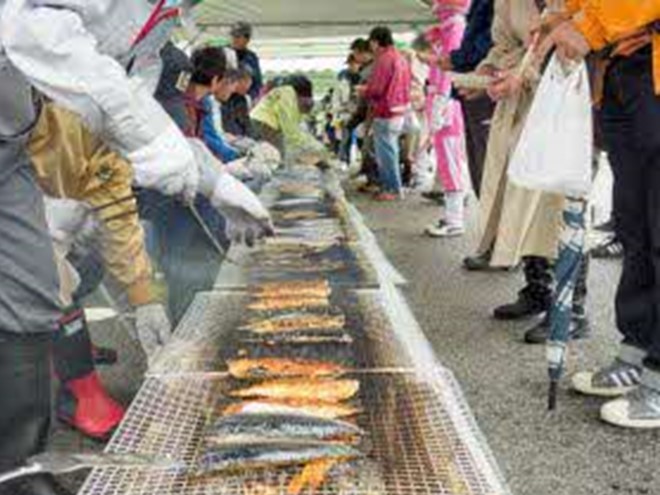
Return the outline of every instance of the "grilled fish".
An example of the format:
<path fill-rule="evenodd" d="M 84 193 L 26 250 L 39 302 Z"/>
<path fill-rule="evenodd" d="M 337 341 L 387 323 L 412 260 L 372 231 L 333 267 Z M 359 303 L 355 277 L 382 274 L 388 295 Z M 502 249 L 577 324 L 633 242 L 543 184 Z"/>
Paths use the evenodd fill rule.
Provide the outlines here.
<path fill-rule="evenodd" d="M 311 281 L 277 282 L 261 284 L 255 287 L 253 293 L 262 297 L 281 297 L 292 296 L 318 298 L 322 298 L 330 296 L 331 292 L 331 288 L 327 280 L 315 280 Z"/>
<path fill-rule="evenodd" d="M 212 446 L 201 457 L 198 461 L 198 471 L 202 474 L 218 472 L 243 472 L 258 469 L 293 466 L 306 464 L 312 461 L 324 459 L 331 459 L 344 462 L 363 457 L 362 453 L 353 446 L 335 443 L 321 442 L 317 444 L 300 445 L 300 443 L 286 444 L 267 443 L 238 446 Z"/>
<path fill-rule="evenodd" d="M 325 482 L 332 468 L 340 462 L 335 459 L 319 459 L 321 460 L 312 461 L 305 466 L 300 474 L 294 477 L 289 484 L 287 488 L 287 495 L 300 495 L 309 486 L 309 493 L 315 493 Z"/>
<path fill-rule="evenodd" d="M 293 297 L 283 297 L 281 298 L 268 298 L 258 299 L 247 306 L 248 310 L 259 311 L 279 311 L 304 308 L 326 308 L 330 306 L 328 298 Z"/>
<path fill-rule="evenodd" d="M 279 358 L 262 358 L 260 359 L 245 359 L 231 360 L 227 362 L 230 375 L 235 378 L 240 379 L 248 379 L 282 377 L 307 376 L 315 377 L 324 376 L 338 376 L 346 371 L 342 366 L 328 362 Z"/>
<path fill-rule="evenodd" d="M 211 427 L 206 439 L 209 444 L 218 445 L 235 445 L 262 444 L 267 442 L 294 443 L 298 442 L 302 444 L 321 441 L 332 441 L 350 444 L 356 444 L 364 434 L 363 430 L 353 424 L 339 420 L 322 418 L 298 414 L 239 414 L 221 418 Z"/>
<path fill-rule="evenodd" d="M 255 333 L 260 334 L 291 332 L 302 330 L 322 329 L 333 330 L 339 330 L 344 328 L 346 321 L 344 315 L 324 315 L 300 312 L 302 313 L 293 313 L 263 320 L 249 322 L 248 324 L 240 328 L 242 330 L 248 330 Z"/>
<path fill-rule="evenodd" d="M 327 330 L 318 331 L 314 329 L 309 331 L 298 331 L 275 334 L 249 334 L 238 340 L 243 344 L 254 344 L 274 347 L 282 344 L 301 345 L 326 344 L 341 344 L 346 345 L 351 344 L 355 341 L 352 336 L 342 331 Z"/>
<path fill-rule="evenodd" d="M 360 386 L 359 382 L 355 380 L 338 380 L 323 378 L 298 378 L 294 379 L 288 379 L 272 380 L 232 392 L 232 396 L 241 398 L 262 397 L 276 399 L 289 399 L 320 400 L 335 403 L 351 399 L 357 394 Z"/>
<path fill-rule="evenodd" d="M 222 413 L 224 417 L 236 414 L 303 414 L 316 417 L 331 419 L 347 418 L 359 414 L 362 410 L 347 404 L 340 404 L 328 402 L 300 400 L 288 400 L 284 399 L 280 400 L 257 399 L 249 401 L 237 403 L 226 407 Z"/>
<path fill-rule="evenodd" d="M 347 263 L 343 261 L 331 261 L 323 260 L 316 263 L 308 265 L 302 265 L 295 267 L 293 267 L 289 270 L 301 274 L 316 274 L 324 272 L 336 272 L 347 268 Z M 273 272 L 273 270 L 278 270 L 281 272 L 282 268 L 281 266 L 264 265 L 265 266 L 260 266 L 260 271 Z M 281 277 L 281 273 L 277 273 L 279 274 Z"/>
<path fill-rule="evenodd" d="M 326 216 L 322 213 L 314 210 L 304 210 L 300 211 L 292 211 L 283 213 L 277 216 L 284 221 L 310 220 L 323 218 Z"/>

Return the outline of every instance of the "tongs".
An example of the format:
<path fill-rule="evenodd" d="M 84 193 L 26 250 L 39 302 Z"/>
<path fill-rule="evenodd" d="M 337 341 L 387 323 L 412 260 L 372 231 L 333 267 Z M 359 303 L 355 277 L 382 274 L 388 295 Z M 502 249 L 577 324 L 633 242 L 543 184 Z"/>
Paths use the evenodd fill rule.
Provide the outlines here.
<path fill-rule="evenodd" d="M 180 469 L 186 466 L 181 462 L 175 462 L 161 456 L 138 454 L 77 453 L 47 452 L 30 458 L 25 466 L 0 474 L 0 485 L 7 482 L 20 478 L 33 475 L 44 474 L 60 475 L 93 468 L 127 467 L 138 468 L 163 468 Z"/>

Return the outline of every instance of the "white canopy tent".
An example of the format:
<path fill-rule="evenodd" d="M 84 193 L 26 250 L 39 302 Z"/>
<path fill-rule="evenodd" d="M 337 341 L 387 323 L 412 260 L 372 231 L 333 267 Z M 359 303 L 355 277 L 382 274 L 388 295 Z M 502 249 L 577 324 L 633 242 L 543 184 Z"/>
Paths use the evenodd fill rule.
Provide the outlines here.
<path fill-rule="evenodd" d="M 203 32 L 204 39 L 227 38 L 230 25 L 238 21 L 249 21 L 254 27 L 254 48 L 261 56 L 265 69 L 270 71 L 287 70 L 306 70 L 337 69 L 343 65 L 351 40 L 357 36 L 365 36 L 373 26 L 383 24 L 391 27 L 399 40 L 409 41 L 411 33 L 433 22 L 433 17 L 425 0 L 206 0 L 195 10 L 197 23 Z"/>
<path fill-rule="evenodd" d="M 369 26 L 377 24 L 386 24 L 399 32 L 409 31 L 418 24 L 426 24 L 432 19 L 427 5 L 424 0 L 205 0 L 197 9 L 197 19 L 199 24 L 210 36 L 218 36 L 226 34 L 228 26 L 239 20 L 248 21 L 254 25 L 257 36 L 262 39 L 281 38 L 304 38 L 324 36 L 350 36 L 361 33 Z"/>

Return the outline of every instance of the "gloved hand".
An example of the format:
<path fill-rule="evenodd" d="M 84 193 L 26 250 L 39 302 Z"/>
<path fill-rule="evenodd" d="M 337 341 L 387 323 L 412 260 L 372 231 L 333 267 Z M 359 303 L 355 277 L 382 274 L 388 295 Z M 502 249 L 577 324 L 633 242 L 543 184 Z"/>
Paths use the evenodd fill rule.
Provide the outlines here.
<path fill-rule="evenodd" d="M 241 158 L 226 164 L 224 170 L 233 176 L 242 181 L 248 180 L 254 178 L 251 172 L 247 166 L 247 158 Z"/>
<path fill-rule="evenodd" d="M 250 173 L 251 177 L 263 183 L 267 182 L 271 180 L 273 176 L 273 171 L 270 165 L 256 157 L 248 157 L 245 166 Z"/>
<path fill-rule="evenodd" d="M 247 166 L 254 178 L 264 182 L 271 180 L 274 172 L 281 166 L 282 158 L 280 152 L 273 146 L 267 143 L 263 142 L 255 145 L 249 152 L 247 156 Z"/>
<path fill-rule="evenodd" d="M 206 196 L 214 207 L 224 216 L 227 223 L 227 234 L 230 240 L 240 243 L 244 242 L 251 247 L 257 239 L 274 234 L 271 217 L 258 198 L 243 184 L 224 169 L 224 165 L 219 162 L 200 140 L 190 140 L 200 172 L 200 192 Z"/>
<path fill-rule="evenodd" d="M 144 351 L 148 358 L 152 358 L 159 349 L 166 345 L 171 336 L 171 324 L 164 308 L 162 304 L 157 303 L 153 303 L 137 307 L 135 311 L 136 321 L 136 330 L 138 339 Z"/>
<path fill-rule="evenodd" d="M 185 201 L 190 202 L 194 200 L 199 184 L 199 170 L 196 164 L 195 155 L 189 144 L 176 126 L 172 122 L 149 144 L 129 153 L 127 157 L 132 162 L 135 172 L 135 180 L 138 185 L 150 189 L 155 189 L 168 196 L 182 195 Z"/>
<path fill-rule="evenodd" d="M 210 200 L 212 205 L 219 210 L 226 220 L 228 238 L 233 242 L 244 243 L 252 247 L 256 240 L 275 234 L 270 215 L 256 196 L 241 182 L 226 172 L 218 176 Z"/>
<path fill-rule="evenodd" d="M 90 207 L 84 203 L 69 199 L 62 199 L 45 196 L 44 200 L 47 223 L 51 237 L 67 252 L 75 242 L 76 243 L 83 245 L 93 241 L 99 232 L 99 225 Z"/>

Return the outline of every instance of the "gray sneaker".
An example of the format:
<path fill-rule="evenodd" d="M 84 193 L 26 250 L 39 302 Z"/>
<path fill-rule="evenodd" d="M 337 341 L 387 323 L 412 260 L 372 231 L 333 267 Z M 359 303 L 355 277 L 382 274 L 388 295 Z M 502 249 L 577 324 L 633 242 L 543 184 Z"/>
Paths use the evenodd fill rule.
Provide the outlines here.
<path fill-rule="evenodd" d="M 596 372 L 582 372 L 575 374 L 572 378 L 572 386 L 574 390 L 583 394 L 588 395 L 602 397 L 617 397 L 632 391 L 638 387 L 641 379 L 641 368 L 616 359 L 612 364 Z"/>
<path fill-rule="evenodd" d="M 660 428 L 660 392 L 643 385 L 623 397 L 605 404 L 601 409 L 601 416 L 602 420 L 613 425 L 626 428 L 643 429 L 649 429 Z"/>

